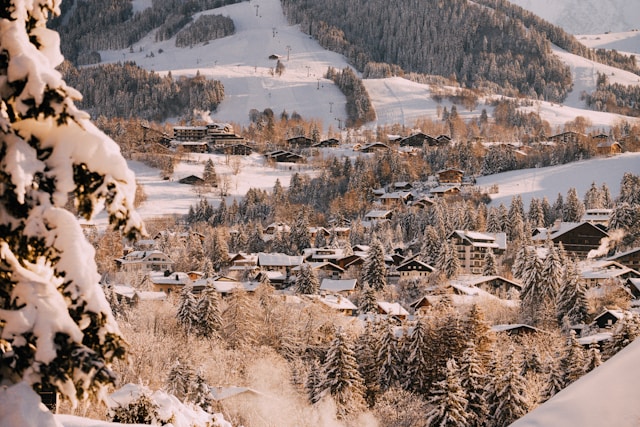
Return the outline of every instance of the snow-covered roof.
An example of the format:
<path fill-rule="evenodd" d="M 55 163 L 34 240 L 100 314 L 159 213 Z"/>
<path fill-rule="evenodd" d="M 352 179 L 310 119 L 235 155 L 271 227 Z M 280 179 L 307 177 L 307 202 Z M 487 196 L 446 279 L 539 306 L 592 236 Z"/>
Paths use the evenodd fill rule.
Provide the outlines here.
<path fill-rule="evenodd" d="M 246 387 L 231 386 L 227 387 L 217 387 L 214 386 L 210 387 L 211 395 L 215 401 L 219 401 L 243 394 L 262 395 L 262 393 L 256 390 Z"/>
<path fill-rule="evenodd" d="M 162 272 L 150 272 L 148 275 L 149 279 L 155 284 L 160 285 L 174 285 L 178 284 L 183 285 L 191 282 L 190 278 L 186 273 L 182 272 L 173 272 L 167 276 Z"/>
<path fill-rule="evenodd" d="M 524 324 L 500 324 L 498 325 L 494 325 L 490 328 L 495 332 L 506 332 L 517 329 L 521 329 L 521 328 L 532 331 L 539 332 L 540 330 L 532 326 Z"/>
<path fill-rule="evenodd" d="M 327 295 L 309 295 L 310 298 L 317 300 L 321 302 L 331 308 L 337 310 L 357 310 L 357 307 L 348 299 L 344 297 L 337 295 L 333 295 L 329 294 Z"/>
<path fill-rule="evenodd" d="M 612 332 L 601 332 L 595 334 L 583 337 L 578 338 L 577 341 L 583 346 L 587 346 L 593 343 L 598 343 L 610 340 L 612 336 Z"/>
<path fill-rule="evenodd" d="M 409 312 L 405 309 L 398 303 L 393 303 L 382 301 L 378 301 L 377 304 L 382 311 L 388 315 L 395 316 L 408 316 Z"/>
<path fill-rule="evenodd" d="M 354 290 L 357 283 L 357 279 L 330 279 L 326 278 L 322 280 L 319 288 L 321 291 L 336 292 L 346 291 L 350 291 Z"/>
<path fill-rule="evenodd" d="M 302 264 L 304 260 L 302 256 L 290 256 L 285 254 L 279 253 L 258 253 L 258 264 L 261 266 L 297 266 Z"/>

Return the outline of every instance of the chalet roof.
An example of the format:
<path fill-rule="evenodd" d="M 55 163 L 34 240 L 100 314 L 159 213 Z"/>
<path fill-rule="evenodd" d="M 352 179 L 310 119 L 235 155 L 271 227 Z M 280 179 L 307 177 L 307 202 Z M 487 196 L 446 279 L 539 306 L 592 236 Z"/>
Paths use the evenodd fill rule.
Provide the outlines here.
<path fill-rule="evenodd" d="M 617 253 L 607 258 L 607 260 L 611 260 L 614 261 L 623 257 L 634 254 L 638 252 L 640 252 L 640 247 L 637 247 L 624 252 Z"/>
<path fill-rule="evenodd" d="M 491 328 L 494 332 L 508 332 L 516 330 L 526 330 L 530 332 L 540 332 L 539 329 L 529 325 L 523 324 L 501 324 L 497 325 L 493 325 Z"/>
<path fill-rule="evenodd" d="M 463 230 L 455 230 L 449 235 L 449 239 L 455 235 L 458 236 L 461 240 L 465 241 L 475 247 L 482 247 L 506 250 L 507 244 L 507 240 L 506 233 L 501 232 L 497 233 L 484 233 L 475 231 Z"/>
<path fill-rule="evenodd" d="M 357 279 L 342 279 L 338 280 L 325 278 L 322 281 L 319 289 L 322 291 L 333 292 L 354 291 L 357 283 Z"/>
<path fill-rule="evenodd" d="M 601 233 L 605 237 L 609 235 L 600 228 L 589 222 L 583 222 L 561 222 L 557 225 L 551 229 L 546 229 L 546 232 L 542 232 L 533 237 L 533 240 L 537 241 L 546 240 L 548 235 L 551 240 L 553 240 L 571 231 L 583 226 L 591 227 Z"/>
<path fill-rule="evenodd" d="M 458 185 L 442 185 L 430 189 L 430 193 L 433 194 L 441 194 L 454 191 L 460 191 L 460 186 Z"/>
<path fill-rule="evenodd" d="M 407 269 L 408 266 L 417 264 L 417 265 L 421 266 L 424 270 L 433 271 L 434 271 L 434 267 L 426 263 L 414 258 L 411 259 L 406 261 L 399 265 L 396 269 L 398 271 L 410 270 Z"/>
<path fill-rule="evenodd" d="M 316 300 L 335 310 L 357 310 L 357 307 L 348 299 L 339 295 L 335 295 L 330 294 L 326 295 L 309 295 L 310 299 Z"/>
<path fill-rule="evenodd" d="M 602 141 L 597 144 L 597 148 L 609 148 L 615 146 L 615 145 L 620 146 L 619 142 L 618 142 L 614 140 L 608 140 L 606 141 Z"/>
<path fill-rule="evenodd" d="M 383 199 L 404 200 L 406 200 L 412 193 L 408 191 L 398 191 L 397 192 L 385 193 L 383 194 L 378 198 Z"/>
<path fill-rule="evenodd" d="M 640 277 L 640 273 L 615 261 L 607 260 L 596 260 L 591 259 L 577 263 L 581 278 L 588 280 L 604 280 L 621 276 L 632 272 L 636 277 Z"/>
<path fill-rule="evenodd" d="M 610 340 L 612 337 L 612 332 L 602 332 L 594 334 L 588 336 L 577 338 L 577 341 L 583 346 L 588 346 L 593 343 L 599 343 Z"/>
<path fill-rule="evenodd" d="M 339 266 L 330 262 L 325 261 L 322 261 L 318 262 L 307 262 L 303 264 L 309 265 L 313 270 L 321 269 L 327 267 L 331 270 L 339 271 L 340 272 L 344 272 L 344 269 L 343 269 Z M 302 267 L 302 265 L 300 265 L 293 268 L 292 271 L 300 271 Z"/>
<path fill-rule="evenodd" d="M 382 301 L 378 301 L 377 304 L 380 309 L 386 314 L 392 316 L 409 316 L 409 312 L 405 309 L 398 303 L 394 303 Z"/>
<path fill-rule="evenodd" d="M 446 168 L 436 172 L 438 175 L 443 173 L 450 172 L 455 172 L 460 174 L 464 174 L 464 171 L 460 169 L 454 168 Z"/>
<path fill-rule="evenodd" d="M 183 272 L 173 272 L 167 276 L 162 272 L 150 272 L 148 275 L 149 280 L 154 284 L 159 285 L 185 285 L 191 282 L 191 280 L 187 274 Z"/>
<path fill-rule="evenodd" d="M 133 251 L 127 254 L 122 258 L 118 261 L 125 263 L 136 262 L 144 261 L 149 259 L 154 256 L 159 256 L 163 259 L 163 263 L 166 259 L 168 262 L 172 262 L 167 255 L 160 251 L 154 250 L 150 251 Z"/>
<path fill-rule="evenodd" d="M 394 212 L 391 210 L 370 210 L 365 216 L 365 218 L 374 219 L 386 219 Z"/>
<path fill-rule="evenodd" d="M 302 264 L 304 260 L 302 256 L 290 256 L 285 254 L 279 253 L 258 253 L 258 265 L 263 266 L 271 266 L 278 267 L 282 266 L 289 267 L 294 267 Z"/>
<path fill-rule="evenodd" d="M 500 280 L 513 286 L 513 287 L 522 288 L 521 284 L 512 280 L 507 279 L 501 276 L 497 276 L 467 275 L 460 275 L 454 279 L 451 279 L 450 282 L 452 285 L 456 284 L 466 286 L 471 286 L 476 287 L 485 283 L 496 280 Z"/>

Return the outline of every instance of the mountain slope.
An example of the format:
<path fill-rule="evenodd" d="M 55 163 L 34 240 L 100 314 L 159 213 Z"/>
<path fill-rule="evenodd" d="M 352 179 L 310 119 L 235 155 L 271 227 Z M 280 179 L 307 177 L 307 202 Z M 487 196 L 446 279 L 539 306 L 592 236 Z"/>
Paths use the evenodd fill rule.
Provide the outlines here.
<path fill-rule="evenodd" d="M 572 34 L 599 34 L 607 32 L 621 32 L 640 28 L 640 2 L 629 0 L 510 0 L 511 3 L 518 5 L 532 12 L 546 20 L 561 27 Z"/>

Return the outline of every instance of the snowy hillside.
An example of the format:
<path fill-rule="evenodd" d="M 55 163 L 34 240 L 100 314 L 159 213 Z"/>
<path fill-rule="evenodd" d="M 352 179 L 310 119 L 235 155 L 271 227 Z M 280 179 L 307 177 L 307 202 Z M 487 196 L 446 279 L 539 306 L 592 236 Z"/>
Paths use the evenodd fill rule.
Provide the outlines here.
<path fill-rule="evenodd" d="M 633 0 L 510 0 L 511 3 L 518 5 L 532 12 L 546 20 L 563 28 L 573 34 L 596 34 L 608 32 L 622 32 L 640 28 L 640 2 Z"/>
<path fill-rule="evenodd" d="M 637 368 L 637 362 L 640 357 L 640 340 L 636 340 L 605 363 L 583 377 L 522 418 L 511 425 L 512 427 L 563 426 L 597 427 L 606 426 L 626 427 L 637 426 L 640 419 L 640 406 L 636 404 L 640 390 L 640 372 Z"/>
<path fill-rule="evenodd" d="M 277 114 L 285 110 L 289 113 L 295 111 L 308 119 L 314 118 L 321 121 L 326 132 L 331 127 L 335 129 L 346 120 L 345 98 L 332 81 L 322 78 L 329 66 L 340 69 L 348 65 L 344 57 L 321 48 L 318 43 L 294 26 L 287 25 L 279 0 L 253 0 L 205 12 L 207 14 L 221 14 L 232 18 L 236 27 L 235 35 L 186 49 L 175 48 L 175 38 L 156 43 L 152 33 L 129 50 L 101 51 L 103 62 L 134 61 L 141 67 L 161 73 L 171 72 L 175 76 L 182 75 L 193 76 L 198 72 L 211 78 L 220 80 L 225 88 L 225 99 L 212 116 L 214 120 L 249 125 L 249 110 L 270 108 Z M 438 106 L 450 108 L 451 104 L 445 100 L 439 105 L 432 99 L 429 85 L 418 84 L 399 78 L 364 80 L 377 114 L 377 120 L 367 127 L 396 124 L 413 127 L 417 118 L 438 118 Z M 588 117 L 596 128 L 607 127 L 623 118 L 614 114 L 593 112 L 581 109 L 580 93 L 595 90 L 595 77 L 598 71 L 616 75 L 612 80 L 628 84 L 640 84 L 639 77 L 556 50 L 557 54 L 572 67 L 576 81 L 574 89 L 564 106 L 543 102 L 531 107 L 554 127 L 559 127 L 578 116 Z M 459 107 L 459 114 L 465 119 L 477 117 L 484 107 L 491 113 L 491 108 L 482 101 L 472 112 Z M 271 74 L 277 60 L 268 59 L 270 55 L 278 55 L 286 68 L 281 76 Z M 137 11 L 149 5 L 148 0 L 138 0 L 133 3 Z"/>

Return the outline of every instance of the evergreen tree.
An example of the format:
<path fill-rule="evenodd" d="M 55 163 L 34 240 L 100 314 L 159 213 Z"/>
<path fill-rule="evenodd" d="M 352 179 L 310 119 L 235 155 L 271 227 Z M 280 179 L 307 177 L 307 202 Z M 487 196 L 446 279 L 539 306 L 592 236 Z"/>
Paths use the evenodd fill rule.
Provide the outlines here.
<path fill-rule="evenodd" d="M 503 227 L 500 218 L 499 214 L 498 209 L 494 207 L 490 207 L 488 213 L 486 223 L 486 231 L 489 233 L 497 233 L 503 231 Z"/>
<path fill-rule="evenodd" d="M 211 390 L 204 377 L 201 369 L 198 369 L 194 374 L 190 386 L 189 395 L 188 393 L 187 401 L 199 407 L 208 413 L 212 412 L 214 402 L 211 395 Z"/>
<path fill-rule="evenodd" d="M 639 212 L 637 208 L 633 206 L 626 202 L 616 204 L 609 222 L 609 229 L 611 230 L 620 229 L 627 230 L 631 229 L 633 225 L 637 223 L 639 216 Z"/>
<path fill-rule="evenodd" d="M 552 241 L 548 240 L 546 245 L 547 249 L 547 254 L 542 263 L 541 304 L 541 314 L 545 323 L 549 324 L 554 322 L 557 311 L 556 303 L 558 294 L 562 281 L 564 270 L 558 253 Z"/>
<path fill-rule="evenodd" d="M 430 339 L 431 328 L 423 317 L 419 317 L 409 337 L 407 351 L 408 356 L 406 362 L 406 378 L 404 388 L 425 396 L 428 393 L 433 375 L 432 371 L 434 367 L 432 361 L 430 345 L 433 342 Z"/>
<path fill-rule="evenodd" d="M 168 393 L 173 395 L 182 401 L 186 400 L 188 396 L 195 377 L 195 374 L 191 368 L 186 364 L 179 361 L 176 361 L 170 370 L 165 381 L 165 389 Z"/>
<path fill-rule="evenodd" d="M 603 352 L 607 360 L 613 356 L 636 339 L 640 334 L 640 320 L 637 314 L 629 315 L 619 320 L 616 323 L 612 337 L 605 345 Z"/>
<path fill-rule="evenodd" d="M 198 321 L 198 313 L 196 312 L 197 306 L 197 301 L 192 291 L 193 291 L 192 285 L 188 284 L 183 287 L 180 294 L 178 307 L 176 315 L 177 322 L 184 330 L 188 334 L 195 331 Z"/>
<path fill-rule="evenodd" d="M 588 373 L 602 364 L 601 352 L 599 346 L 596 342 L 592 342 L 589 346 L 586 357 L 586 360 L 584 368 L 585 373 Z"/>
<path fill-rule="evenodd" d="M 470 341 L 467 346 L 460 360 L 460 384 L 466 395 L 467 405 L 468 422 L 469 426 L 482 426 L 485 420 L 488 416 L 488 406 L 485 397 L 485 390 L 488 380 L 481 356 L 476 350 L 475 344 Z"/>
<path fill-rule="evenodd" d="M 610 191 L 606 183 L 603 183 L 601 189 L 601 195 L 603 203 L 603 207 L 609 209 L 613 207 L 613 199 L 612 199 Z"/>
<path fill-rule="evenodd" d="M 484 262 L 482 274 L 485 276 L 494 276 L 498 275 L 495 257 L 491 248 L 488 248 L 485 254 L 484 258 Z"/>
<path fill-rule="evenodd" d="M 323 381 L 320 389 L 329 394 L 334 400 L 338 417 L 342 419 L 347 417 L 352 414 L 359 412 L 365 408 L 363 380 L 358 370 L 358 366 L 354 352 L 342 331 L 338 330 L 329 348 L 322 366 Z"/>
<path fill-rule="evenodd" d="M 3 59 L 0 65 L 0 92 L 2 111 L 0 118 L 0 265 L 0 350 L 2 354 L 0 382 L 5 385 L 23 382 L 35 388 L 51 388 L 73 403 L 101 393 L 104 387 L 116 380 L 110 364 L 125 355 L 125 345 L 100 285 L 94 250 L 83 234 L 77 216 L 89 219 L 104 208 L 111 226 L 130 238 L 138 236 L 143 224 L 133 210 L 136 186 L 134 175 L 128 168 L 118 146 L 89 121 L 89 116 L 74 105 L 81 95 L 65 83 L 56 69 L 62 62 L 57 34 L 46 28 L 48 16 L 60 13 L 58 2 L 9 0 L 0 4 L 0 43 Z M 68 206 L 75 206 L 74 213 L 68 210 Z"/>
<path fill-rule="evenodd" d="M 206 250 L 207 257 L 211 262 L 213 267 L 217 272 L 229 264 L 229 249 L 227 243 L 224 238 L 221 237 L 220 233 L 217 229 L 213 229 L 208 238 Z"/>
<path fill-rule="evenodd" d="M 402 362 L 400 357 L 399 344 L 391 321 L 389 321 L 382 336 L 378 350 L 377 359 L 377 366 L 379 366 L 380 373 L 379 377 L 381 390 L 385 391 L 392 387 L 399 385 L 401 378 L 401 374 Z"/>
<path fill-rule="evenodd" d="M 600 189 L 596 185 L 593 181 L 590 187 L 585 194 L 584 199 L 584 203 L 585 209 L 600 209 L 605 207 L 605 201 Z"/>
<path fill-rule="evenodd" d="M 565 203 L 564 204 L 562 217 L 564 222 L 580 222 L 585 212 L 584 205 L 578 196 L 576 189 L 572 187 L 568 191 Z"/>
<path fill-rule="evenodd" d="M 228 304 L 222 315 L 223 323 L 222 335 L 230 348 L 237 349 L 246 346 L 250 346 L 254 344 L 256 340 L 256 331 L 259 326 L 256 318 L 259 311 L 259 308 L 252 304 L 250 298 L 244 290 L 235 290 L 228 299 Z"/>
<path fill-rule="evenodd" d="M 358 364 L 358 369 L 363 380 L 364 392 L 365 400 L 369 407 L 374 407 L 380 391 L 380 373 L 377 360 L 378 349 L 380 341 L 379 336 L 376 332 L 371 322 L 367 322 L 364 331 L 358 338 L 356 345 L 356 353 Z"/>
<path fill-rule="evenodd" d="M 560 361 L 560 370 L 563 372 L 565 380 L 565 387 L 578 379 L 585 374 L 585 354 L 581 344 L 577 340 L 575 332 L 571 331 L 567 346 L 564 355 Z"/>
<path fill-rule="evenodd" d="M 552 209 L 553 213 L 553 220 L 563 220 L 564 214 L 563 214 L 565 209 L 564 206 L 564 200 L 562 194 L 558 193 L 557 199 L 556 200 L 553 205 Z"/>
<path fill-rule="evenodd" d="M 514 277 L 521 280 L 524 274 L 526 262 L 529 256 L 528 252 L 529 250 L 527 245 L 523 242 L 516 253 L 515 259 L 511 271 Z"/>
<path fill-rule="evenodd" d="M 438 235 L 436 228 L 431 225 L 427 225 L 424 232 L 423 236 L 421 250 L 420 248 L 422 261 L 430 265 L 435 265 L 442 243 L 441 239 Z"/>
<path fill-rule="evenodd" d="M 377 300 L 376 291 L 372 287 L 365 283 L 363 288 L 363 292 L 359 308 L 359 312 L 364 314 L 367 313 L 377 313 Z"/>
<path fill-rule="evenodd" d="M 521 374 L 522 371 L 521 362 L 516 354 L 513 346 L 511 346 L 504 357 L 502 368 L 498 373 L 494 371 L 488 386 L 486 400 L 489 404 L 489 412 L 492 416 L 491 425 L 498 426 L 506 426 L 525 415 L 528 411 L 529 405 L 527 394 L 527 384 L 525 379 Z"/>
<path fill-rule="evenodd" d="M 554 358 L 548 361 L 545 379 L 545 386 L 542 392 L 541 401 L 543 402 L 549 399 L 563 389 L 566 385 L 565 374 L 561 368 L 559 363 L 562 357 L 560 353 L 556 353 Z"/>
<path fill-rule="evenodd" d="M 291 229 L 289 238 L 291 243 L 292 252 L 297 254 L 301 253 L 305 249 L 311 247 L 311 236 L 309 232 L 309 226 L 306 214 L 302 209 L 298 214 L 298 215 Z"/>
<path fill-rule="evenodd" d="M 485 318 L 484 314 L 481 308 L 478 304 L 473 304 L 465 321 L 462 327 L 463 330 L 467 331 L 468 339 L 474 344 L 476 353 L 477 351 L 483 359 L 487 358 L 493 342 L 493 338 L 491 334 L 491 329 Z M 468 348 L 468 343 L 466 345 Z"/>
<path fill-rule="evenodd" d="M 426 414 L 427 422 L 427 426 L 442 427 L 462 427 L 469 426 L 469 415 L 467 411 L 467 401 L 464 390 L 461 386 L 458 368 L 454 359 L 449 359 L 446 364 L 446 368 L 445 379 L 435 384 L 429 402 L 434 408 Z"/>
<path fill-rule="evenodd" d="M 218 338 L 222 329 L 222 320 L 219 305 L 219 298 L 218 293 L 212 283 L 208 282 L 207 283 L 197 303 L 196 308 L 197 321 L 195 329 L 199 336 L 210 339 L 213 338 Z"/>
<path fill-rule="evenodd" d="M 541 204 L 541 208 L 544 216 L 544 222 L 543 227 L 549 227 L 555 220 L 555 216 L 552 208 L 546 196 L 542 200 Z"/>
<path fill-rule="evenodd" d="M 387 269 L 384 260 L 384 250 L 379 240 L 375 236 L 372 242 L 371 242 L 363 268 L 363 275 L 362 279 L 363 283 L 368 283 L 374 290 L 379 291 L 384 290 L 387 284 L 386 271 Z"/>
<path fill-rule="evenodd" d="M 454 248 L 452 244 L 446 241 L 442 245 L 438 258 L 436 262 L 436 267 L 442 275 L 443 274 L 446 278 L 451 278 L 456 277 L 460 270 L 460 262 Z"/>
<path fill-rule="evenodd" d="M 527 258 L 525 262 L 522 280 L 523 284 L 520 296 L 521 300 L 521 313 L 526 322 L 530 322 L 536 326 L 543 317 L 540 311 L 544 303 L 544 295 L 542 287 L 542 263 L 535 251 L 528 251 Z"/>
<path fill-rule="evenodd" d="M 309 295 L 318 293 L 320 284 L 316 275 L 311 266 L 307 263 L 303 263 L 301 266 L 295 281 L 296 293 L 301 294 L 305 294 Z"/>
<path fill-rule="evenodd" d="M 323 380 L 321 375 L 320 366 L 317 360 L 318 359 L 314 359 L 308 374 L 305 384 L 305 388 L 309 402 L 313 404 L 317 403 L 322 397 L 320 388 L 322 384 Z"/>
<path fill-rule="evenodd" d="M 541 227 L 545 227 L 546 222 L 545 218 L 545 214 L 542 206 L 540 202 L 537 198 L 532 198 L 530 202 L 528 214 L 529 223 L 530 223 L 532 227 L 536 228 Z"/>
<path fill-rule="evenodd" d="M 575 261 L 568 261 L 565 265 L 561 286 L 558 294 L 557 307 L 557 317 L 558 325 L 562 326 L 566 323 L 570 325 L 585 323 L 588 315 L 588 303 L 586 295 L 586 289 L 578 274 Z"/>
<path fill-rule="evenodd" d="M 204 168 L 203 175 L 203 180 L 206 185 L 213 187 L 218 187 L 218 181 L 216 172 L 215 167 L 211 158 L 206 161 Z"/>

